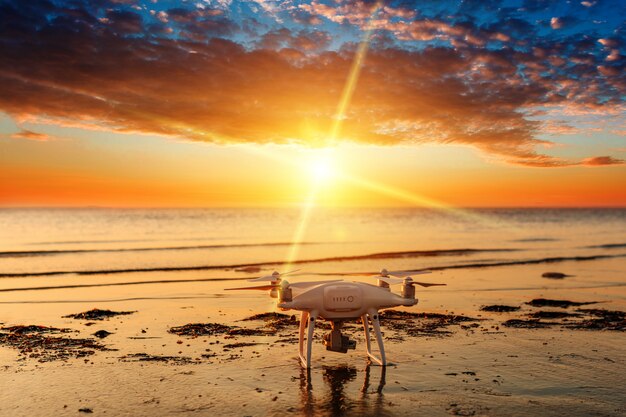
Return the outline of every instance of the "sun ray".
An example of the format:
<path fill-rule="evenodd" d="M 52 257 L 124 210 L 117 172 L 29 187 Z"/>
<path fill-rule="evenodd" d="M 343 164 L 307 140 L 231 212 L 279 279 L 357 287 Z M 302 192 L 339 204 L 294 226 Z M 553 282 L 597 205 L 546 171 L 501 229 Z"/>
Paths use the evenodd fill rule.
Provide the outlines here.
<path fill-rule="evenodd" d="M 363 38 L 358 47 L 352 62 L 348 78 L 343 90 L 341 98 L 338 104 L 329 136 L 330 143 L 334 145 L 340 133 L 342 124 L 356 87 L 367 53 L 373 29 L 372 20 L 380 9 L 382 5 L 382 1 L 377 1 L 372 10 Z"/>
<path fill-rule="evenodd" d="M 298 225 L 293 236 L 284 268 L 285 271 L 290 270 L 292 263 L 297 259 L 300 247 L 307 229 L 312 211 L 315 204 L 316 198 L 320 188 L 318 184 L 314 184 L 311 189 L 307 198 L 302 208 Z"/>
<path fill-rule="evenodd" d="M 457 207 L 447 203 L 417 194 L 403 189 L 363 178 L 350 175 L 346 173 L 342 173 L 338 176 L 344 181 L 354 185 L 392 198 L 396 200 L 405 202 L 417 207 L 430 208 L 445 212 L 460 218 L 478 223 L 488 227 L 501 228 L 506 228 L 508 232 L 516 232 L 520 230 L 500 219 L 496 221 L 490 217 L 482 215 L 470 210 Z"/>
<path fill-rule="evenodd" d="M 371 38 L 373 27 L 371 23 L 372 20 L 382 6 L 382 1 L 378 0 L 372 9 L 365 33 L 358 47 L 352 62 L 349 74 L 342 93 L 341 98 L 338 104 L 328 138 L 328 149 L 336 146 L 337 139 L 340 133 L 342 123 L 357 85 L 358 80 L 367 52 Z M 289 269 L 291 263 L 297 259 L 299 246 L 303 239 L 309 223 L 312 210 L 316 203 L 316 198 L 321 186 L 322 181 L 317 180 L 313 183 L 309 196 L 303 208 L 299 223 L 294 234 L 288 256 L 286 268 Z"/>

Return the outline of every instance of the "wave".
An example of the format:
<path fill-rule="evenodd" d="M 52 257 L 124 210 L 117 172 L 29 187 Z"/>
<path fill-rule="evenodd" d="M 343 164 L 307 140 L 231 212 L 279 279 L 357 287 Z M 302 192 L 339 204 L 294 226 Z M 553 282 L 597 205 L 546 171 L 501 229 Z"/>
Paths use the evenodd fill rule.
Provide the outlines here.
<path fill-rule="evenodd" d="M 515 239 L 510 241 L 513 242 L 521 242 L 525 243 L 540 242 L 554 242 L 559 241 L 559 239 L 553 238 L 523 238 L 521 239 Z"/>
<path fill-rule="evenodd" d="M 626 247 L 626 243 L 619 243 L 615 244 L 605 244 L 599 245 L 587 246 L 584 248 L 601 249 L 613 249 L 624 248 Z"/>
<path fill-rule="evenodd" d="M 146 272 L 175 272 L 242 268 L 247 267 L 267 267 L 285 264 L 285 260 L 277 261 L 223 265 L 211 265 L 168 267 L 135 268 L 113 269 L 66 271 L 49 271 L 17 273 L 0 273 L 0 278 L 8 278 L 42 276 L 48 276 L 72 274 L 81 275 L 91 275 Z M 409 251 L 395 252 L 386 252 L 361 255 L 330 257 L 311 259 L 299 260 L 291 262 L 292 265 L 301 264 L 307 264 L 329 262 L 340 262 L 360 260 L 389 259 L 423 257 L 448 256 L 454 256 L 467 255 L 475 253 L 494 252 L 510 252 L 519 250 L 517 249 L 449 249 L 447 250 Z"/>
<path fill-rule="evenodd" d="M 56 286 L 52 285 L 48 286 L 28 287 L 10 288 L 0 289 L 0 292 L 18 292 L 22 291 L 45 290 L 68 289 L 101 287 L 124 286 L 155 284 L 185 283 L 194 282 L 204 282 L 235 281 L 244 280 L 248 278 L 238 278 L 210 278 L 188 279 L 156 280 L 106 283 L 86 284 L 76 284 L 60 285 Z"/>
<path fill-rule="evenodd" d="M 452 265 L 442 265 L 429 267 L 425 267 L 413 270 L 406 270 L 398 271 L 404 273 L 409 272 L 433 271 L 455 269 L 463 269 L 484 268 L 504 266 L 525 265 L 549 263 L 556 263 L 570 261 L 578 262 L 583 261 L 588 261 L 605 259 L 626 257 L 626 254 L 615 254 L 613 255 L 599 255 L 583 256 L 561 257 L 552 257 L 536 259 L 509 260 L 505 261 L 465 263 Z M 378 272 L 347 272 L 343 273 L 318 273 L 314 275 L 356 276 L 376 274 Z M 307 274 L 313 275 L 311 272 Z"/>
<path fill-rule="evenodd" d="M 45 256 L 69 254 L 94 253 L 136 252 L 153 251 L 169 251 L 184 250 L 207 249 L 239 248 L 260 247 L 272 247 L 291 246 L 292 242 L 271 242 L 269 243 L 230 244 L 212 245 L 202 245 L 158 247 L 126 248 L 94 249 L 78 249 L 56 250 L 11 251 L 6 251 L 0 252 L 0 257 L 26 257 Z M 329 244 L 329 242 L 301 242 L 297 245 Z"/>
<path fill-rule="evenodd" d="M 530 259 L 509 261 L 489 262 L 447 266 L 439 266 L 428 269 L 430 270 L 458 269 L 463 268 L 481 268 L 499 266 L 524 265 L 550 263 L 556 263 L 568 261 L 588 261 L 613 258 L 626 257 L 626 254 L 618 254 L 616 255 L 600 255 L 582 256 L 560 257 L 551 257 L 536 259 Z"/>
<path fill-rule="evenodd" d="M 177 296 L 151 297 L 131 297 L 127 298 L 105 299 L 70 300 L 37 300 L 15 301 L 0 301 L 0 304 L 46 304 L 69 303 L 96 303 L 119 302 L 127 301 L 148 300 L 175 300 L 198 299 L 209 299 L 231 297 L 236 297 L 235 295 L 213 294 L 208 294 L 204 295 Z"/>
<path fill-rule="evenodd" d="M 401 272 L 417 272 L 426 270 L 433 271 L 441 271 L 453 269 L 491 268 L 503 266 L 526 265 L 555 263 L 572 261 L 577 262 L 591 261 L 603 259 L 620 258 L 626 257 L 626 253 L 615 255 L 568 256 L 534 259 L 526 259 L 507 261 L 465 263 L 461 264 L 432 266 L 413 270 L 405 270 Z M 125 272 L 150 272 L 191 271 L 214 269 L 231 269 L 236 267 L 253 266 L 264 266 L 277 265 L 280 263 L 260 263 L 258 264 L 244 264 L 233 266 L 202 266 L 162 268 L 150 268 L 123 270 L 101 271 L 88 271 L 62 272 L 58 271 L 34 273 L 0 274 L 0 277 L 10 277 L 43 276 L 67 274 L 88 275 L 102 275 Z M 60 286 L 49 286 L 18 288 L 10 288 L 0 289 L 0 292 L 39 290 L 46 290 L 68 288 L 99 287 L 131 285 L 156 284 L 165 284 L 181 282 L 232 281 L 248 279 L 248 277 L 232 277 L 228 278 L 209 278 L 137 281 L 102 284 L 76 284 Z M 379 271 L 367 272 L 315 272 L 307 271 L 305 275 L 330 276 L 354 276 L 375 275 Z M 303 260 L 294 262 L 291 265 L 318 262 L 325 262 L 321 260 Z"/>
<path fill-rule="evenodd" d="M 33 242 L 29 245 L 46 245 L 69 244 L 92 244 L 113 243 L 146 242 L 154 242 L 163 241 L 163 239 L 145 239 L 116 239 L 114 240 L 110 239 L 88 240 L 77 240 L 55 241 L 51 241 Z M 219 238 L 213 237 L 202 237 L 188 238 L 178 237 L 174 240 L 181 241 L 200 241 L 215 240 Z M 222 239 L 225 237 L 221 237 Z"/>
<path fill-rule="evenodd" d="M 226 281 L 239 281 L 247 278 L 232 278 L 181 279 L 177 280 L 160 280 L 87 284 L 31 287 L 12 288 L 0 289 L 0 293 L 7 292 L 39 291 L 67 289 L 144 285 L 152 285 L 178 283 L 213 282 Z M 148 297 L 139 297 L 99 300 L 48 300 L 26 301 L 0 301 L 0 304 L 17 304 L 62 303 L 99 302 L 111 302 L 141 300 L 184 299 L 209 298 L 220 298 L 231 297 L 234 295 L 224 294 L 201 294 L 203 295 Z M 625 287 L 626 283 L 618 282 L 616 283 L 605 283 L 599 284 L 570 286 L 566 287 L 560 286 L 556 287 L 536 286 L 497 288 L 481 288 L 459 289 L 448 288 L 444 289 L 430 289 L 429 292 L 435 291 L 458 292 L 487 292 L 510 291 L 538 290 L 555 289 L 585 289 L 602 288 Z M 369 273 L 307 273 L 307 275 L 359 276 L 370 275 Z M 439 268 L 442 269 L 456 269 L 454 268 Z M 492 264 L 491 266 L 504 266 Z"/>

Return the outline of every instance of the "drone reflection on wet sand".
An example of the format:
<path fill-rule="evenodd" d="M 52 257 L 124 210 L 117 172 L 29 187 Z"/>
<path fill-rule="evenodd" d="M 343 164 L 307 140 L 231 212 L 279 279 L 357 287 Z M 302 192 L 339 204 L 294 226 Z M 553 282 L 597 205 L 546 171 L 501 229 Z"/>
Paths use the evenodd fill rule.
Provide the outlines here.
<path fill-rule="evenodd" d="M 301 368 L 299 382 L 300 394 L 303 407 L 303 415 L 312 416 L 322 414 L 333 416 L 342 416 L 348 413 L 359 415 L 389 415 L 384 409 L 384 398 L 383 391 L 386 381 L 386 367 L 374 366 L 380 370 L 380 376 L 375 390 L 370 391 L 372 366 L 369 362 L 363 371 L 364 377 L 363 384 L 358 392 L 353 395 L 347 391 L 348 385 L 357 378 L 358 372 L 355 367 L 343 365 L 335 366 L 323 366 L 322 378 L 329 390 L 328 394 L 322 394 L 322 387 L 315 388 L 312 380 L 311 369 Z"/>

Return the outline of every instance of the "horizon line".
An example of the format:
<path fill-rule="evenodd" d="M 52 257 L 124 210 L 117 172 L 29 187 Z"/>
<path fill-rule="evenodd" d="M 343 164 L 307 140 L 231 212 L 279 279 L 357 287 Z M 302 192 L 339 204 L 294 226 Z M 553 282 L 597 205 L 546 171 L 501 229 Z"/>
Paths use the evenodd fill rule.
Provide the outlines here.
<path fill-rule="evenodd" d="M 120 210 L 212 210 L 220 209 L 229 210 L 241 209 L 262 210 L 296 209 L 301 207 L 300 203 L 290 205 L 264 206 L 192 206 L 161 206 L 157 205 L 151 206 L 80 205 L 12 205 L 0 206 L 0 210 L 68 210 L 72 209 L 81 210 L 109 210 L 113 209 Z M 540 205 L 510 206 L 504 205 L 482 206 L 454 206 L 460 209 L 474 210 L 487 209 L 626 209 L 626 204 L 622 205 L 553 205 Z M 327 205 L 317 206 L 322 209 L 423 209 L 436 211 L 436 208 L 421 206 L 399 205 L 382 206 L 377 205 L 361 206 L 337 205 L 339 206 Z"/>

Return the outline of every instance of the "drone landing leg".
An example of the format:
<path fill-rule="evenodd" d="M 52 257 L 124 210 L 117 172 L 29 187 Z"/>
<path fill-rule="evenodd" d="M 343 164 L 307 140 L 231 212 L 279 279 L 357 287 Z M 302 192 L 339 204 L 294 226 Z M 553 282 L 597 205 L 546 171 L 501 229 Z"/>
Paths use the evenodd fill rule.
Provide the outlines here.
<path fill-rule="evenodd" d="M 368 319 L 367 314 L 365 314 L 361 316 L 362 323 L 364 327 L 365 338 L 366 344 L 366 350 L 368 354 L 368 356 L 371 351 L 371 343 L 370 336 Z"/>
<path fill-rule="evenodd" d="M 378 346 L 380 357 L 374 355 L 371 350 L 371 346 L 369 334 L 369 328 L 366 315 L 362 316 L 365 331 L 366 341 L 366 347 L 368 356 L 376 363 L 382 366 L 386 366 L 386 358 L 380 325 L 378 311 L 374 310 L 370 310 L 367 314 L 371 319 Z"/>
<path fill-rule="evenodd" d="M 313 337 L 314 330 L 317 313 L 315 312 L 310 313 L 305 311 L 302 311 L 300 322 L 299 337 L 299 356 L 301 363 L 301 365 L 307 369 L 311 367 L 311 357 Z M 306 354 L 304 351 L 304 330 L 308 326 L 307 337 L 307 341 Z"/>

